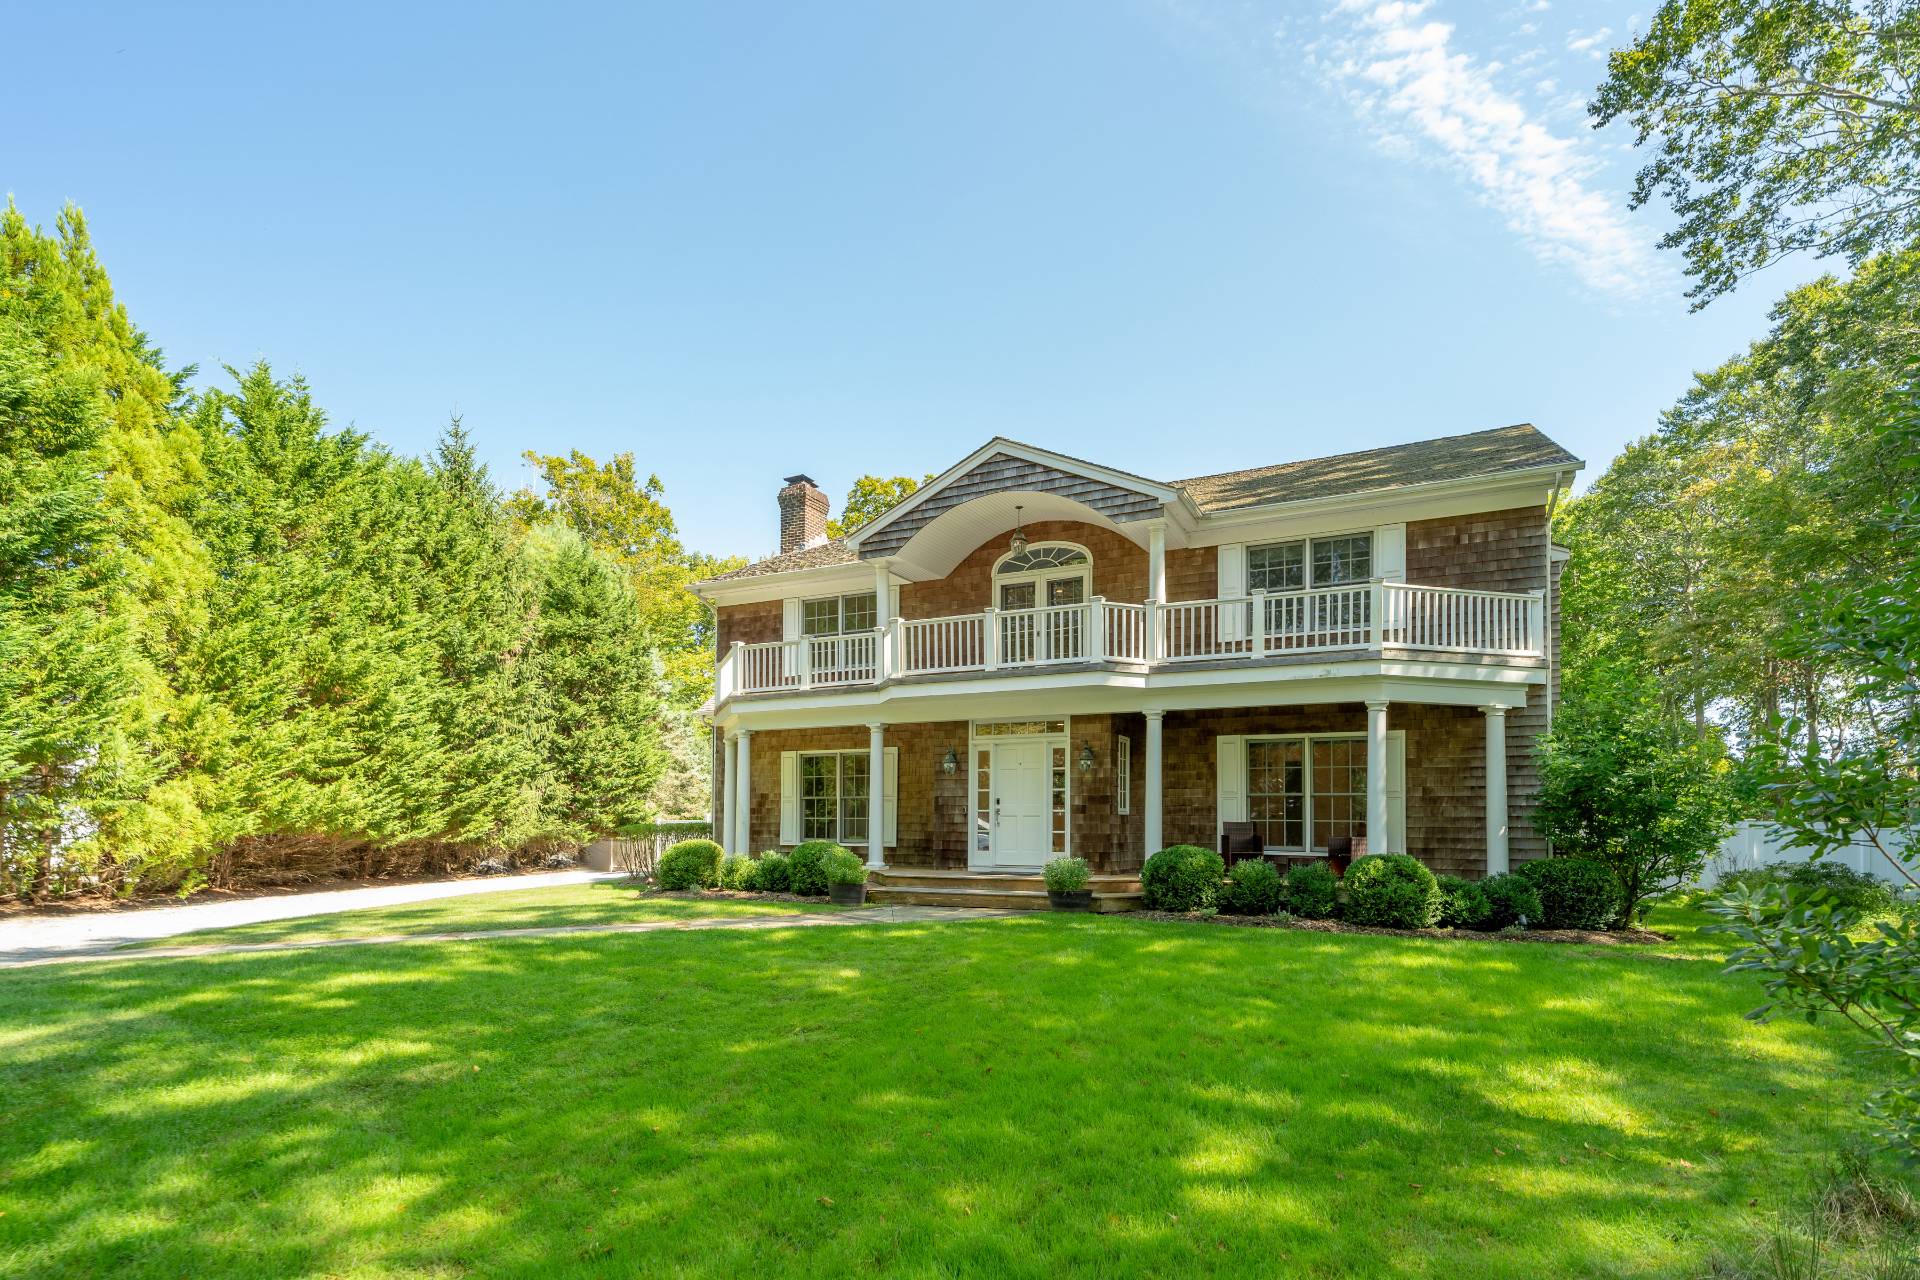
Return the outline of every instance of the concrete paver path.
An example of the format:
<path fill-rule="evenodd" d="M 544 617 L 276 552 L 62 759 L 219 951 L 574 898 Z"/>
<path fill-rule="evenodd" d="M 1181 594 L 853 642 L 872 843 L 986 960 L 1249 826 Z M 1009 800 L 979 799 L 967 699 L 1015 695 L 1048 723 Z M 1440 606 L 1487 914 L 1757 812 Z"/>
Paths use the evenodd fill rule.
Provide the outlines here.
<path fill-rule="evenodd" d="M 891 923 L 960 922 L 1000 918 L 1021 913 L 1004 910 L 924 906 L 885 906 L 835 912 L 793 913 L 621 923 L 402 934 L 225 944 L 213 943 L 118 951 L 109 946 L 71 949 L 59 954 L 21 955 L 0 950 L 0 970 L 89 961 L 123 961 L 373 945 L 412 944 L 618 933 L 643 933 L 677 931 L 742 930 Z"/>
<path fill-rule="evenodd" d="M 154 907 L 0 918 L 0 964 L 107 950 L 127 944 L 208 929 L 479 894 L 579 884 L 618 877 L 623 873 L 566 870 L 508 876 L 386 885 Z"/>

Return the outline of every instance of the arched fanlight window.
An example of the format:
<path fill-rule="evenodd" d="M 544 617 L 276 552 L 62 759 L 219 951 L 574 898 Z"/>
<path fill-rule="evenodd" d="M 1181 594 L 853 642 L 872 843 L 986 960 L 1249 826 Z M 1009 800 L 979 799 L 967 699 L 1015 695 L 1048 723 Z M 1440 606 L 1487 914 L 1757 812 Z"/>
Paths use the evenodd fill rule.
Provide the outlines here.
<path fill-rule="evenodd" d="M 1012 574 L 1084 566 L 1090 562 L 1085 549 L 1065 544 L 1042 544 L 1009 554 L 996 565 L 995 574 Z"/>

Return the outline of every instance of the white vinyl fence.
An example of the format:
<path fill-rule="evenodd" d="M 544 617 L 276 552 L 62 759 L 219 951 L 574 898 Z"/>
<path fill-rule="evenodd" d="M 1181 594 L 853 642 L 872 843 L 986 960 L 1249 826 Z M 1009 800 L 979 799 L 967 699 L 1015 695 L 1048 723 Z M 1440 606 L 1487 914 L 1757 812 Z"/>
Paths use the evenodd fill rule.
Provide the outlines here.
<path fill-rule="evenodd" d="M 1702 885 L 1710 887 L 1727 873 L 1776 864 L 1809 861 L 1810 850 L 1786 846 L 1786 834 L 1768 823 L 1748 821 L 1740 823 L 1709 862 L 1702 876 Z M 1823 861 L 1836 863 L 1899 886 L 1906 886 L 1908 881 L 1874 845 L 1861 841 L 1827 854 Z M 1897 836 L 1888 841 L 1895 852 L 1900 852 L 1902 845 Z"/>

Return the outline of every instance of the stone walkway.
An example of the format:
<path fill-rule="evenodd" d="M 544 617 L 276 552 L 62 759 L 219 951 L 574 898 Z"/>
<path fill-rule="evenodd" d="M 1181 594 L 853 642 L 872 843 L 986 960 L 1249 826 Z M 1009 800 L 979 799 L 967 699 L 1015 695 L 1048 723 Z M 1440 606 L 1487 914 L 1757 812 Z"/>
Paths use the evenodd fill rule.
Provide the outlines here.
<path fill-rule="evenodd" d="M 97 951 L 195 931 L 481 894 L 571 885 L 621 877 L 621 873 L 565 870 L 508 876 L 396 884 L 379 884 L 358 888 L 260 896 L 168 906 L 145 906 L 0 917 L 0 964 Z"/>
<path fill-rule="evenodd" d="M 253 943 L 217 944 L 118 950 L 119 943 L 69 949 L 57 954 L 24 954 L 0 949 L 0 970 L 82 962 L 128 961 L 375 945 L 414 944 L 583 935 L 722 930 L 746 930 L 802 927 L 899 923 L 961 922 L 1002 918 L 1023 913 L 1004 910 L 911 906 L 883 906 L 838 912 L 796 913 L 680 920 L 448 932 L 375 935 L 354 938 L 292 939 Z"/>

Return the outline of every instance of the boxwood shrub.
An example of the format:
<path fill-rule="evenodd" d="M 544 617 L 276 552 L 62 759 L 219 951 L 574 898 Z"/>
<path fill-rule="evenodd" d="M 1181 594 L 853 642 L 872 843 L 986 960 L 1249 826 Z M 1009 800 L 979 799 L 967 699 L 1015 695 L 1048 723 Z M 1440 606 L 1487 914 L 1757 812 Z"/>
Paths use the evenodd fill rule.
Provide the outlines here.
<path fill-rule="evenodd" d="M 867 869 L 862 859 L 844 847 L 836 846 L 829 851 L 822 860 L 823 875 L 828 885 L 854 885 L 865 884 L 867 877 Z"/>
<path fill-rule="evenodd" d="M 1617 917 L 1621 904 L 1619 884 L 1611 870 L 1597 861 L 1575 857 L 1551 857 L 1522 864 L 1516 872 L 1531 884 L 1539 896 L 1541 908 L 1541 927 L 1552 929 L 1601 929 L 1609 927 Z"/>
<path fill-rule="evenodd" d="M 1430 927 L 1438 916 L 1442 901 L 1435 875 L 1418 860 L 1406 854 L 1367 854 L 1353 861 L 1345 877 L 1347 891 L 1344 918 L 1352 923 L 1410 929 Z"/>
<path fill-rule="evenodd" d="M 1220 855 L 1209 849 L 1191 845 L 1175 845 L 1163 849 L 1148 858 L 1141 872 L 1144 904 L 1148 909 L 1175 912 L 1189 912 L 1216 907 L 1225 867 Z"/>
<path fill-rule="evenodd" d="M 718 887 L 727 890 L 744 890 L 750 887 L 748 883 L 752 873 L 753 860 L 744 854 L 726 854 L 718 866 L 717 881 Z"/>
<path fill-rule="evenodd" d="M 1284 891 L 1283 879 L 1277 869 L 1263 859 L 1251 858 L 1237 862 L 1231 869 L 1222 892 L 1220 907 L 1226 913 L 1244 915 L 1269 915 L 1279 910 Z"/>
<path fill-rule="evenodd" d="M 722 858 L 720 846 L 711 840 L 696 839 L 679 842 L 671 846 L 661 855 L 656 870 L 657 882 L 662 889 L 683 890 L 716 886 L 718 879 L 718 871 Z"/>
<path fill-rule="evenodd" d="M 754 861 L 751 872 L 750 888 L 760 892 L 781 893 L 790 891 L 791 879 L 788 856 L 775 851 L 761 853 Z"/>
<path fill-rule="evenodd" d="M 1542 911 L 1539 895 L 1529 881 L 1516 874 L 1504 873 L 1486 878 L 1479 882 L 1479 887 L 1488 904 L 1489 911 L 1479 927 L 1491 931 L 1517 926 L 1541 927 Z"/>
<path fill-rule="evenodd" d="M 824 896 L 827 890 L 825 859 L 832 851 L 851 852 L 835 842 L 823 840 L 814 840 L 801 843 L 793 851 L 788 860 L 791 893 L 803 896 Z"/>
<path fill-rule="evenodd" d="M 1283 905 L 1293 915 L 1311 919 L 1329 919 L 1336 915 L 1338 909 L 1337 880 L 1325 863 L 1315 862 L 1294 866 L 1286 875 Z"/>
<path fill-rule="evenodd" d="M 1437 923 L 1443 927 L 1461 929 L 1480 929 L 1492 913 L 1492 905 L 1480 883 L 1453 875 L 1439 875 L 1437 880 L 1441 897 L 1441 906 Z"/>

